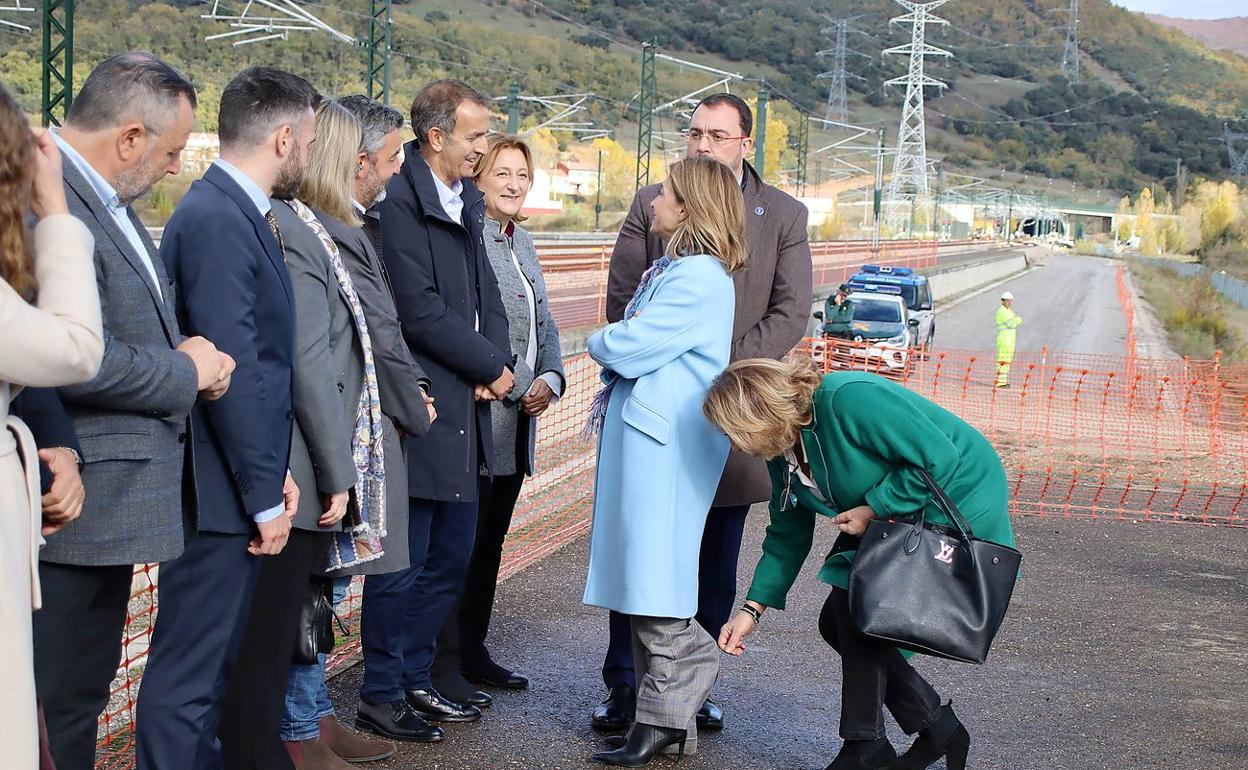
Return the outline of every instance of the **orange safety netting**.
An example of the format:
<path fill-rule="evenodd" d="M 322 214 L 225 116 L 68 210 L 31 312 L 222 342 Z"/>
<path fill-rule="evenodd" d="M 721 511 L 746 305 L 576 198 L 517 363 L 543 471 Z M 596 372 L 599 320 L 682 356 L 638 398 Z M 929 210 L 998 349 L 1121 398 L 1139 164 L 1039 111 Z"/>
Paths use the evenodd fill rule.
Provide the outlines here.
<path fill-rule="evenodd" d="M 1047 351 L 1020 351 L 1014 358 L 1009 388 L 993 387 L 998 368 L 992 351 L 908 352 L 891 366 L 870 347 L 826 340 L 806 340 L 796 352 L 812 356 L 827 371 L 848 366 L 890 377 L 961 416 L 985 434 L 1001 453 L 1010 481 L 1014 514 L 1192 522 L 1244 527 L 1248 520 L 1248 366 L 1222 366 L 1218 362 L 1162 361 Z M 597 383 L 598 368 L 585 354 L 567 358 L 568 394 L 539 421 L 539 474 L 526 482 L 506 545 L 501 576 L 509 576 L 580 536 L 589 529 L 594 465 L 594 448 L 577 437 Z M 156 608 L 157 567 L 138 568 L 122 661 L 114 687 L 114 696 L 100 726 L 100 768 L 120 768 L 132 766 L 131 729 L 134 704 Z M 358 578 L 346 602 L 338 607 L 352 632 L 336 649 L 329 666 L 335 669 L 358 659 L 358 637 L 354 635 L 360 598 Z"/>
<path fill-rule="evenodd" d="M 560 328 L 565 331 L 606 323 L 605 300 L 612 246 L 544 245 L 539 248 L 539 257 L 547 287 L 551 311 Z M 836 241 L 812 242 L 813 283 L 817 287 L 840 283 L 852 276 L 863 263 L 880 263 L 899 267 L 926 268 L 939 264 L 942 257 L 985 243 L 970 240 L 937 242 L 932 240 L 915 241 L 882 241 L 874 251 L 870 241 Z"/>

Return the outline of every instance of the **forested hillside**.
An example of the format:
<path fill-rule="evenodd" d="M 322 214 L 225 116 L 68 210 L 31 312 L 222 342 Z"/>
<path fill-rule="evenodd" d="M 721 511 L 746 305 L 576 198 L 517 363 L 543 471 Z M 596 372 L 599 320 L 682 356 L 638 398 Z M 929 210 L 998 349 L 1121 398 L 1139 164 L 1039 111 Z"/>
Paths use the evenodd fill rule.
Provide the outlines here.
<path fill-rule="evenodd" d="M 1210 51 L 1184 35 L 1098 0 L 1081 2 L 1082 83 L 1072 87 L 1058 73 L 1064 37 L 1064 0 L 954 0 L 938 11 L 951 25 L 932 29 L 931 42 L 956 54 L 949 64 L 934 64 L 930 73 L 949 82 L 951 90 L 929 104 L 929 146 L 950 170 L 1069 180 L 1087 189 L 1126 192 L 1172 177 L 1179 157 L 1193 174 L 1217 178 L 1227 174 L 1227 159 L 1219 139 L 1223 121 L 1248 114 L 1248 60 L 1232 53 Z M 890 0 L 540 0 L 425 0 L 395 5 L 393 101 L 403 107 L 423 81 L 447 75 L 465 77 L 498 97 L 519 81 L 525 94 L 594 93 L 585 118 L 612 129 L 623 146 L 631 148 L 639 78 L 638 41 L 657 39 L 663 51 L 766 80 L 804 109 L 819 110 L 826 84 L 815 76 L 831 65 L 815 53 L 833 43 L 819 31 L 829 23 L 823 15 L 856 16 L 851 45 L 871 58 L 853 58 L 850 68 L 866 81 L 851 81 L 851 121 L 896 133 L 901 90 L 885 91 L 881 82 L 905 71 L 900 57 L 881 58 L 879 50 L 908 41 L 908 27 L 887 25 L 902 9 Z M 200 128 L 213 130 L 219 89 L 234 72 L 252 63 L 269 63 L 303 73 L 328 93 L 358 92 L 364 89 L 364 51 L 320 33 L 294 32 L 287 39 L 237 47 L 203 39 L 228 27 L 198 18 L 209 7 L 204 3 L 78 0 L 76 36 L 77 79 L 104 55 L 128 48 L 152 49 L 186 69 L 201 90 Z M 39 35 L 0 32 L 0 77 L 33 113 L 39 105 Z M 364 37 L 368 0 L 305 4 L 334 27 Z M 658 73 L 660 103 L 707 85 L 715 76 L 663 62 Z M 798 113 L 777 98 L 774 111 L 792 127 Z M 770 173 L 796 166 L 792 149 L 786 148 Z M 680 126 L 674 117 L 661 117 L 658 127 L 669 132 Z M 756 81 L 733 86 L 752 97 Z M 529 125 L 538 113 L 525 107 Z"/>

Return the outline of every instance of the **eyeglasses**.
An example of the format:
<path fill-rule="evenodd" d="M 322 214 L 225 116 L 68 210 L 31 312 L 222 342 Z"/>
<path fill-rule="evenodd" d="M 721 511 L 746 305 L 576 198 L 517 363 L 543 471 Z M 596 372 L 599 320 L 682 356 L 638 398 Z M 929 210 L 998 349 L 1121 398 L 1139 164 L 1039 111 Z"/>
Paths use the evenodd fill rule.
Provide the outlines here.
<path fill-rule="evenodd" d="M 689 144 L 698 144 L 705 138 L 709 140 L 712 144 L 720 145 L 731 141 L 748 139 L 748 136 L 733 136 L 721 131 L 704 132 L 698 129 L 687 129 L 681 132 Z"/>

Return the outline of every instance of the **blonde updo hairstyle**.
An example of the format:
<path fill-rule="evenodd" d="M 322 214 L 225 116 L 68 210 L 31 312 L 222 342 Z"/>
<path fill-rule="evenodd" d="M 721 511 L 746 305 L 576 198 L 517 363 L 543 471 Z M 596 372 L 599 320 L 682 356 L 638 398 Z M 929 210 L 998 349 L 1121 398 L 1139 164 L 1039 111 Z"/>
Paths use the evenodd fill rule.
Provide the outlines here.
<path fill-rule="evenodd" d="M 745 359 L 732 364 L 713 381 L 704 403 L 703 412 L 708 420 L 723 430 L 735 447 L 746 453 L 768 459 L 782 455 L 799 441 L 801 427 L 812 422 L 814 392 L 821 383 L 822 377 L 808 358 L 795 357 L 785 361 L 766 359 Z"/>

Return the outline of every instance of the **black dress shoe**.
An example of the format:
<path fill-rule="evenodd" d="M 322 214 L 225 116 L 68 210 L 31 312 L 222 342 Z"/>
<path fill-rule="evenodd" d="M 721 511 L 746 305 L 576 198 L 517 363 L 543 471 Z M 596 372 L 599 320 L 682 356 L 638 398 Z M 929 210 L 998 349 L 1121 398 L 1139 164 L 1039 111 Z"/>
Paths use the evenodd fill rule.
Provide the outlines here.
<path fill-rule="evenodd" d="M 634 688 L 627 685 L 618 685 L 611 688 L 607 698 L 595 709 L 592 716 L 591 723 L 594 729 L 608 731 L 619 731 L 627 729 L 634 720 L 636 711 L 636 694 Z"/>
<path fill-rule="evenodd" d="M 697 713 L 696 719 L 698 729 L 719 730 L 723 728 L 723 711 L 714 701 L 708 698 L 704 703 Z"/>
<path fill-rule="evenodd" d="M 433 743 L 441 740 L 444 734 L 441 728 L 431 725 L 411 710 L 405 701 L 397 701 L 385 704 L 370 704 L 360 701 L 355 724 L 357 729 L 370 732 L 392 740 L 406 742 Z"/>
<path fill-rule="evenodd" d="M 510 690 L 523 690 L 528 687 L 529 681 L 526 677 L 497 664 L 491 661 L 482 666 L 470 670 L 466 668 L 463 673 L 468 682 L 475 684 L 491 687 Z"/>
<path fill-rule="evenodd" d="M 406 703 L 418 715 L 432 722 L 457 723 L 478 721 L 482 715 L 480 709 L 472 705 L 457 703 L 446 698 L 433 688 L 423 690 L 410 690 L 406 692 Z"/>
<path fill-rule="evenodd" d="M 873 740 L 845 740 L 837 756 L 824 770 L 890 770 L 897 758 L 895 751 L 886 737 Z"/>
<path fill-rule="evenodd" d="M 435 673 L 434 680 L 434 689 L 446 699 L 454 703 L 471 705 L 481 709 L 487 708 L 493 703 L 493 699 L 490 695 L 475 688 L 461 675 L 438 677 Z"/>
<path fill-rule="evenodd" d="M 623 746 L 612 751 L 596 753 L 591 757 L 592 761 L 604 764 L 627 767 L 643 767 L 669 746 L 677 746 L 677 761 L 683 758 L 687 735 L 686 728 L 667 728 L 637 723 L 631 729 Z"/>

